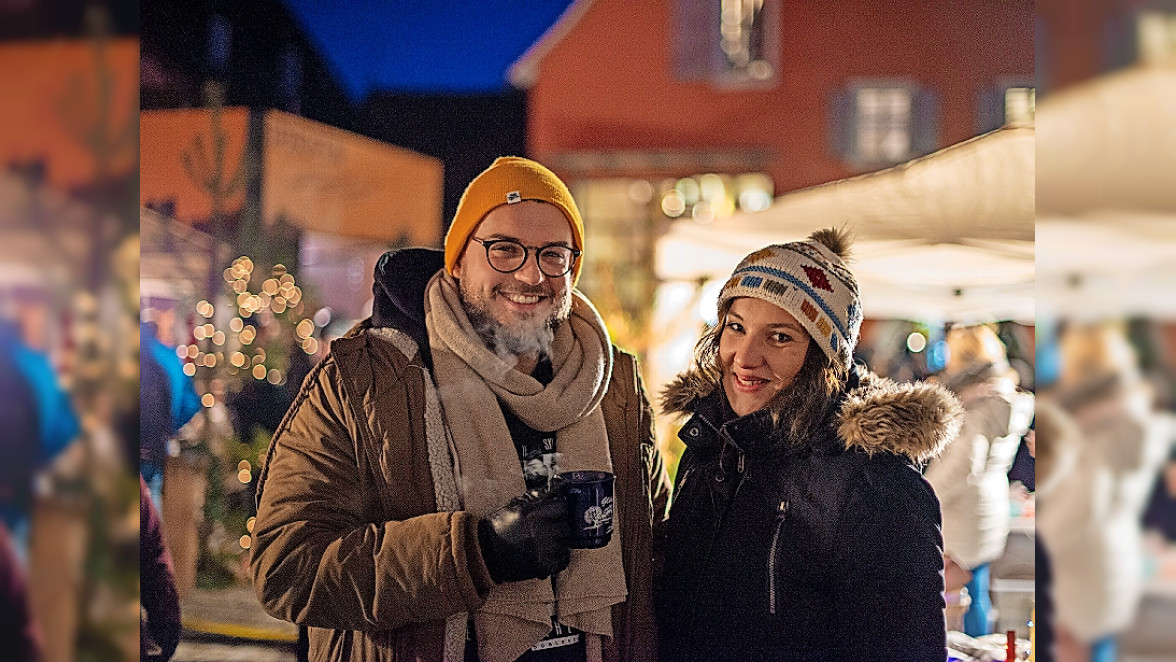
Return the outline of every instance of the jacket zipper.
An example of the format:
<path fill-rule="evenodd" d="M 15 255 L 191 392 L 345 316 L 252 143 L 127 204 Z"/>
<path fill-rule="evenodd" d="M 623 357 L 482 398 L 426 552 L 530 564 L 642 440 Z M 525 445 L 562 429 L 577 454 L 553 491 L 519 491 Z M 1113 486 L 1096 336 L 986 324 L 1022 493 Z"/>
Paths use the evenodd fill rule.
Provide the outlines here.
<path fill-rule="evenodd" d="M 775 531 L 772 540 L 768 564 L 769 592 L 769 606 L 770 614 L 775 615 L 777 604 L 776 595 L 776 576 L 775 572 L 777 556 L 778 542 L 789 506 L 786 500 L 779 503 L 777 515 Z"/>
<path fill-rule="evenodd" d="M 681 479 L 675 491 L 675 496 L 684 492 L 691 474 L 694 468 L 693 466 L 688 466 L 686 470 Z"/>

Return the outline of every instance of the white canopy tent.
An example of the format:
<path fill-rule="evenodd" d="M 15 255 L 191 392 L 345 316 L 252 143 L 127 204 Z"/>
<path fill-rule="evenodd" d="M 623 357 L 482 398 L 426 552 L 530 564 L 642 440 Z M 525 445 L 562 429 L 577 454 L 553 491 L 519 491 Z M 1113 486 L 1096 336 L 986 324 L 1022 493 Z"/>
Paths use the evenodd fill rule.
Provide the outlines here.
<path fill-rule="evenodd" d="M 657 273 L 663 281 L 698 281 L 726 278 L 744 255 L 769 244 L 802 239 L 818 228 L 833 226 L 849 228 L 854 239 L 852 268 L 861 286 L 864 313 L 867 318 L 970 322 L 1034 318 L 1034 128 L 1009 126 L 892 168 L 783 195 L 765 212 L 738 215 L 704 225 L 687 220 L 677 222 L 657 245 Z"/>
<path fill-rule="evenodd" d="M 1041 313 L 1082 319 L 1111 318 L 1139 315 L 1155 318 L 1176 318 L 1176 224 L 1176 68 L 1171 64 L 1149 64 L 1113 73 L 1046 98 L 1038 109 L 1039 140 L 1037 181 L 1038 307 Z"/>

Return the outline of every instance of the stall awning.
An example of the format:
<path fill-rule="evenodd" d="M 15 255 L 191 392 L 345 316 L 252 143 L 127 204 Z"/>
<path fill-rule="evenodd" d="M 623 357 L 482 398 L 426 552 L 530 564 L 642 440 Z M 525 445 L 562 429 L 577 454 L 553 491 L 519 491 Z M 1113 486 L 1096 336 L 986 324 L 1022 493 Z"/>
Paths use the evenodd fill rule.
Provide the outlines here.
<path fill-rule="evenodd" d="M 1009 319 L 1030 321 L 1034 314 L 1034 127 L 1006 127 L 893 168 L 779 196 L 769 210 L 701 225 L 690 220 L 680 221 L 658 242 L 657 273 L 664 280 L 692 280 L 727 277 L 744 255 L 767 244 L 802 239 L 816 229 L 833 226 L 848 228 L 855 240 L 852 268 L 860 283 L 866 317 L 973 322 Z"/>
<path fill-rule="evenodd" d="M 1040 314 L 1082 319 L 1103 319 L 1136 316 L 1176 319 L 1176 298 L 1171 295 L 1176 279 L 1176 153 L 1176 65 L 1151 62 L 1103 76 L 1048 97 L 1038 107 L 1039 140 L 1037 154 L 1038 309 Z"/>

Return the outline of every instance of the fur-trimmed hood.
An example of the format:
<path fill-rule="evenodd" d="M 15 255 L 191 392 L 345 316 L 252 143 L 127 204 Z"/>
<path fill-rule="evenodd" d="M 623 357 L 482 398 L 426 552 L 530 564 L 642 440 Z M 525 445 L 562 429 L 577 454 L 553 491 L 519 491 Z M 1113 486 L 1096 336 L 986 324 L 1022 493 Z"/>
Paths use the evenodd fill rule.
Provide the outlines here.
<path fill-rule="evenodd" d="M 964 409 L 957 398 L 943 386 L 927 383 L 899 383 L 863 370 L 856 379 L 850 378 L 851 385 L 837 408 L 835 426 L 838 436 L 847 448 L 858 448 L 870 454 L 881 451 L 905 456 L 916 462 L 925 462 L 939 455 L 957 435 L 963 422 Z M 661 410 L 663 414 L 693 415 L 698 404 L 715 390 L 715 385 L 694 369 L 679 375 L 662 393 Z"/>

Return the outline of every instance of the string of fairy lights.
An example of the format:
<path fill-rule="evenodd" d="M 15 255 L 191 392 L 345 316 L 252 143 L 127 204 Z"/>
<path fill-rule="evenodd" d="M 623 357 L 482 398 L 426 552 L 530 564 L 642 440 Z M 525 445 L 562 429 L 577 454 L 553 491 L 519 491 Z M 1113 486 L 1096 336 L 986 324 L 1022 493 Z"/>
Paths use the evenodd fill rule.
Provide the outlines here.
<path fill-rule="evenodd" d="M 178 346 L 176 352 L 184 363 L 183 368 L 185 374 L 209 384 L 221 374 L 243 379 L 265 380 L 274 385 L 285 384 L 286 376 L 277 364 L 277 358 L 261 346 L 258 335 L 268 324 L 291 323 L 297 344 L 307 355 L 314 355 L 319 350 L 319 340 L 313 336 L 317 325 L 315 318 L 303 316 L 306 311 L 302 291 L 293 276 L 282 263 L 274 265 L 268 277 L 256 284 L 256 264 L 248 255 L 235 258 L 223 272 L 223 278 L 232 292 L 229 301 L 234 311 L 223 328 L 218 327 L 217 307 L 205 299 L 194 304 L 197 322 L 191 329 L 192 342 Z M 224 389 L 208 388 L 201 398 L 203 407 L 212 408 L 224 394 Z M 237 465 L 237 479 L 245 485 L 252 480 L 253 468 L 247 459 Z M 251 516 L 246 524 L 246 533 L 236 541 L 241 549 L 248 550 L 254 521 Z M 272 320 L 261 314 L 266 311 L 274 315 Z M 251 283 L 258 285 L 251 290 Z"/>
<path fill-rule="evenodd" d="M 318 340 L 314 337 L 315 323 L 311 318 L 302 317 L 305 311 L 302 291 L 284 265 L 276 264 L 269 275 L 254 292 L 249 288 L 254 277 L 255 264 L 249 256 L 241 256 L 223 271 L 223 278 L 236 296 L 231 300 L 236 312 L 228 321 L 226 329 L 216 327 L 216 306 L 205 299 L 197 302 L 194 310 L 202 322 L 192 326 L 193 342 L 177 347 L 176 353 L 184 362 L 184 373 L 195 378 L 201 370 L 216 371 L 219 367 L 232 376 L 249 377 L 276 385 L 284 384 L 285 376 L 263 347 L 254 344 L 258 337 L 258 325 L 245 322 L 267 310 L 277 318 L 284 316 L 292 322 L 297 319 L 293 329 L 299 345 L 306 354 L 313 355 L 318 351 Z M 205 407 L 213 407 L 217 401 L 217 395 L 208 391 L 200 400 Z"/>

